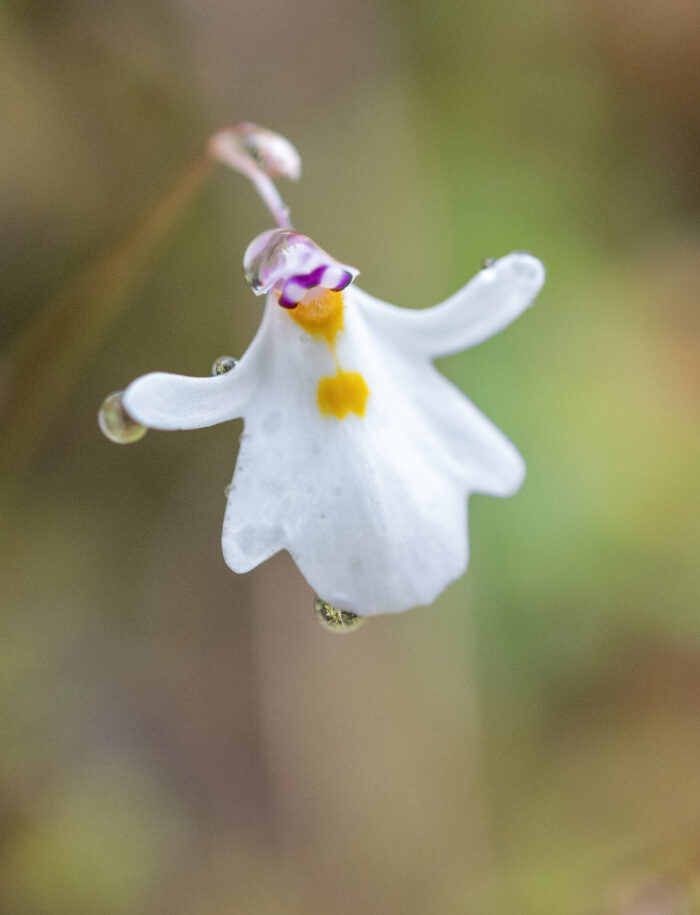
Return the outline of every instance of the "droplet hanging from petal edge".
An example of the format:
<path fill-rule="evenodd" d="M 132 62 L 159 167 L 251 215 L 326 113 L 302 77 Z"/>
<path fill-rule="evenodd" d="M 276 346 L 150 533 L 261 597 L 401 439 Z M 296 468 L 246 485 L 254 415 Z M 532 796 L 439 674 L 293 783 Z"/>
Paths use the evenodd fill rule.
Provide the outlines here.
<path fill-rule="evenodd" d="M 217 358 L 212 364 L 211 373 L 214 376 L 225 374 L 235 368 L 238 362 L 234 357 L 225 355 Z"/>
<path fill-rule="evenodd" d="M 348 633 L 356 630 L 365 622 L 365 618 L 352 612 L 338 609 L 319 598 L 315 598 L 314 607 L 321 625 L 328 630 L 335 633 Z"/>
<path fill-rule="evenodd" d="M 143 438 L 148 430 L 148 427 L 134 420 L 127 412 L 123 404 L 123 390 L 111 394 L 105 399 L 98 412 L 98 423 L 103 434 L 111 441 L 118 444 L 130 444 L 138 441 Z"/>

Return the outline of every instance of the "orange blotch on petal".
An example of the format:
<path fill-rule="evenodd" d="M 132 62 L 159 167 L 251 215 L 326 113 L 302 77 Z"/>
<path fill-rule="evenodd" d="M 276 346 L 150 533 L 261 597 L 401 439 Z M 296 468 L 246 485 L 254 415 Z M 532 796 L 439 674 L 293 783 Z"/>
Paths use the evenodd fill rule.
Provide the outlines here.
<path fill-rule="evenodd" d="M 370 392 L 365 380 L 360 373 L 347 371 L 339 369 L 336 375 L 321 378 L 318 385 L 317 398 L 318 406 L 322 415 L 327 416 L 332 415 L 339 419 L 343 419 L 350 412 L 364 417 L 368 397 Z"/>
<path fill-rule="evenodd" d="M 343 310 L 344 306 L 342 293 L 337 291 L 322 289 L 318 287 L 309 292 L 299 303 L 295 308 L 287 311 L 290 317 L 308 333 L 325 340 L 329 347 L 333 348 L 337 336 L 343 329 Z"/>

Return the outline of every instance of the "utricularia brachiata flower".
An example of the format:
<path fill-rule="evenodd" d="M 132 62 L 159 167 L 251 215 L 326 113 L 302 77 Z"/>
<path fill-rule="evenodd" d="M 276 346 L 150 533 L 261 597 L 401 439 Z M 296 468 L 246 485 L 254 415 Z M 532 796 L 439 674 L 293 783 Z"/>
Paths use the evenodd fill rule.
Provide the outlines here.
<path fill-rule="evenodd" d="M 250 177 L 279 225 L 252 240 L 244 258 L 245 275 L 255 294 L 267 296 L 261 325 L 248 351 L 237 361 L 229 357 L 217 360 L 211 377 L 197 378 L 153 372 L 136 380 L 120 396 L 108 398 L 100 420 L 103 430 L 116 441 L 135 440 L 141 427 L 165 430 L 193 429 L 243 417 L 245 430 L 228 496 L 223 529 L 223 555 L 234 572 L 246 572 L 279 551 L 286 549 L 318 596 L 317 609 L 325 625 L 344 630 L 359 616 L 398 612 L 430 602 L 466 569 L 468 559 L 467 498 L 473 492 L 505 497 L 518 491 L 526 470 L 518 450 L 463 394 L 434 368 L 432 360 L 475 346 L 504 328 L 532 303 L 544 280 L 543 265 L 528 253 L 513 253 L 489 263 L 464 287 L 440 305 L 418 311 L 395 307 L 366 294 L 353 283 L 358 271 L 339 262 L 290 225 L 287 211 L 270 178 L 280 175 L 297 178 L 301 169 L 295 149 L 283 138 L 248 123 L 217 133 L 209 144 L 213 155 Z"/>

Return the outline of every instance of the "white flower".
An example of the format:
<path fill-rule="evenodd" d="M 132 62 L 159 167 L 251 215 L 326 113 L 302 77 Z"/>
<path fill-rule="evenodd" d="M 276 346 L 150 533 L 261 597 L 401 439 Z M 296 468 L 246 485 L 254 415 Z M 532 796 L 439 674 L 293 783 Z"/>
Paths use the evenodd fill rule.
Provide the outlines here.
<path fill-rule="evenodd" d="M 266 232 L 251 244 L 245 258 L 246 274 L 256 292 L 268 294 L 261 325 L 249 349 L 231 371 L 203 379 L 154 372 L 135 380 L 125 391 L 122 402 L 128 414 L 146 427 L 167 430 L 200 428 L 242 416 L 245 427 L 225 513 L 222 544 L 225 561 L 235 572 L 246 572 L 282 549 L 288 551 L 315 592 L 331 605 L 363 616 L 400 611 L 432 602 L 445 587 L 464 572 L 468 563 L 467 500 L 472 492 L 508 497 L 519 489 L 525 474 L 524 462 L 513 444 L 453 385 L 434 368 L 432 360 L 476 345 L 506 327 L 533 301 L 545 278 L 542 263 L 527 253 L 512 253 L 481 270 L 466 286 L 442 304 L 423 310 L 402 309 L 377 300 L 351 283 L 357 271 L 336 262 L 309 239 L 286 227 Z"/>

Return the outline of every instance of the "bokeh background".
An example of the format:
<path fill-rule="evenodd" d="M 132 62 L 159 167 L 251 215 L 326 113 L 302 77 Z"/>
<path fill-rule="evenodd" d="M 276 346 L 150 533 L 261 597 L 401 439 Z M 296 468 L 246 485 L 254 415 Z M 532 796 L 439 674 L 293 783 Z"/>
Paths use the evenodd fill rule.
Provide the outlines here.
<path fill-rule="evenodd" d="M 0 615 L 0 911 L 9 915 L 264 915 L 305 913 L 473 913 L 479 915 L 682 915 L 700 911 L 700 523 L 698 519 L 698 290 L 700 286 L 700 8 L 695 0 L 553 0 L 225 2 L 221 0 L 4 0 L 0 6 L 2 360 Z M 295 142 L 305 162 L 301 184 L 280 186 L 297 225 L 337 256 L 361 268 L 363 288 L 400 305 L 425 306 L 443 299 L 476 272 L 482 259 L 525 248 L 545 260 L 549 278 L 536 306 L 500 336 L 440 366 L 517 443 L 529 464 L 527 483 L 512 500 L 471 499 L 472 568 L 431 607 L 371 620 L 356 634 L 338 637 L 321 630 L 312 612 L 312 593 L 285 555 L 240 578 L 225 568 L 219 545 L 225 486 L 234 466 L 240 423 L 182 434 L 151 433 L 138 445 L 119 448 L 100 436 L 95 413 L 104 396 L 151 369 L 206 375 L 215 356 L 243 353 L 261 313 L 242 278 L 241 253 L 270 222 L 247 182 L 223 169 L 177 184 L 213 129 L 247 118 L 278 130 Z"/>

